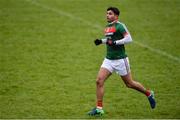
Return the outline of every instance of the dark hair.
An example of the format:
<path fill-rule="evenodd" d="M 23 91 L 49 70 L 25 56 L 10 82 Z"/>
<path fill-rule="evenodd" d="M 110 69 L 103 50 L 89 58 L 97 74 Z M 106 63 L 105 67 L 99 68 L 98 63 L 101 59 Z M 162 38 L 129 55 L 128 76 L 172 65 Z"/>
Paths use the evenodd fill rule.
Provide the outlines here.
<path fill-rule="evenodd" d="M 119 17 L 120 12 L 118 8 L 114 7 L 111 7 L 107 8 L 107 12 L 108 11 L 110 10 L 114 12 L 114 14 L 118 15 Z"/>

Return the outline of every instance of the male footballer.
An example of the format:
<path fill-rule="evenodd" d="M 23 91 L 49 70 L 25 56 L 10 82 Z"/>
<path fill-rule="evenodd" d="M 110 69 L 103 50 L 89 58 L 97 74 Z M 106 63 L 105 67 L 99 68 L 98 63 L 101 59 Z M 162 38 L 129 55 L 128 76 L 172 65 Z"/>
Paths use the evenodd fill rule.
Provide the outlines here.
<path fill-rule="evenodd" d="M 100 115 L 104 114 L 103 107 L 104 86 L 104 83 L 107 78 L 114 72 L 116 72 L 121 78 L 128 88 L 131 88 L 136 90 L 146 95 L 149 101 L 150 105 L 152 109 L 155 108 L 156 104 L 154 96 L 154 92 L 151 90 L 146 89 L 142 84 L 136 81 L 134 81 L 131 74 L 129 61 L 125 51 L 125 44 L 132 42 L 132 39 L 130 34 L 128 30 L 124 24 L 118 21 L 118 17 L 120 14 L 118 8 L 114 7 L 110 7 L 107 9 L 107 13 L 106 15 L 108 24 L 107 25 L 104 32 L 105 34 L 105 38 L 103 39 L 96 39 L 94 42 L 97 46 L 102 44 L 106 44 L 107 48 L 107 53 L 105 58 L 100 68 L 96 81 L 96 107 L 91 110 L 88 114 L 91 115 Z"/>

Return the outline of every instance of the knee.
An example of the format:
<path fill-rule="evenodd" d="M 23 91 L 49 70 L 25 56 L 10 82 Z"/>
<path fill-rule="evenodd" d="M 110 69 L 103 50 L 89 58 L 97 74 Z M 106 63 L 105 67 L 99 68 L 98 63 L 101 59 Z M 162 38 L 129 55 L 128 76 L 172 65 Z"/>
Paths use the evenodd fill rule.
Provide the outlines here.
<path fill-rule="evenodd" d="M 104 81 L 102 77 L 97 77 L 96 81 L 96 85 L 99 87 L 102 87 L 104 83 L 103 81 Z"/>

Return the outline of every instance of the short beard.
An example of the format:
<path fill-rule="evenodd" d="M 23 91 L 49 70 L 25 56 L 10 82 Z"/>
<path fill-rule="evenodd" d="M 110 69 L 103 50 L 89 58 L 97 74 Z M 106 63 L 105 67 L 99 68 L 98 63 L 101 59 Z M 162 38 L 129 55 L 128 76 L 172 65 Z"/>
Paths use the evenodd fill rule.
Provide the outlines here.
<path fill-rule="evenodd" d="M 114 22 L 112 21 L 107 20 L 108 23 Z"/>

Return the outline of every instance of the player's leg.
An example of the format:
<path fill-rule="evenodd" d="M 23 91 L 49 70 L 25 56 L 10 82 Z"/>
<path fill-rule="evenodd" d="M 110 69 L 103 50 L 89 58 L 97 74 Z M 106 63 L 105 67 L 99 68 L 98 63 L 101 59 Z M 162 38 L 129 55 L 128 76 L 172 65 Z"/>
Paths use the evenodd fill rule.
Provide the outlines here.
<path fill-rule="evenodd" d="M 148 90 L 146 90 L 146 89 L 142 84 L 138 82 L 133 80 L 131 74 L 131 73 L 130 71 L 127 75 L 121 76 L 122 79 L 127 87 L 130 88 L 134 89 L 141 92 L 142 93 L 147 94 Z"/>
<path fill-rule="evenodd" d="M 101 109 L 102 109 L 102 104 L 104 93 L 104 83 L 107 78 L 111 75 L 111 71 L 110 73 L 106 68 L 100 68 L 100 70 L 97 77 L 96 82 L 96 89 L 97 103 L 97 107 Z"/>
<path fill-rule="evenodd" d="M 91 115 L 102 115 L 104 112 L 102 108 L 103 107 L 103 103 L 104 89 L 104 83 L 107 78 L 111 75 L 111 72 L 105 68 L 101 67 L 97 76 L 96 83 L 96 96 L 97 98 L 96 107 L 89 112 L 88 114 Z"/>
<path fill-rule="evenodd" d="M 131 74 L 131 73 L 130 71 L 127 75 L 123 76 L 121 76 L 122 79 L 128 88 L 131 88 L 136 90 L 139 91 L 147 96 L 151 106 L 151 108 L 155 108 L 156 103 L 155 100 L 154 96 L 154 92 L 146 89 L 142 84 L 138 82 L 133 80 Z"/>
<path fill-rule="evenodd" d="M 131 88 L 136 90 L 144 94 L 148 97 L 148 99 L 150 102 L 152 108 L 156 107 L 155 106 L 155 103 L 153 91 L 148 90 L 140 83 L 134 80 L 133 79 L 131 75 L 129 61 L 128 57 L 126 57 L 126 58 L 115 61 L 117 63 L 113 63 L 117 66 L 113 66 L 116 70 L 116 71 L 121 77 L 124 82 L 128 88 Z"/>

